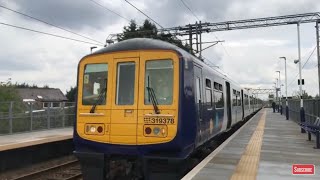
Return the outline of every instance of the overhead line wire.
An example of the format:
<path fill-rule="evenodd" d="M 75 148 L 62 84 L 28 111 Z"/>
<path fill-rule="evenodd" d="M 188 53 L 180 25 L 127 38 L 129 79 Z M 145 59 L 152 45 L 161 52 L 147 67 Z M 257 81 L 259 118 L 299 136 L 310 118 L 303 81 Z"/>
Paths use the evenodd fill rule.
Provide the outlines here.
<path fill-rule="evenodd" d="M 193 15 L 199 22 L 200 20 L 195 14 L 187 5 L 183 0 L 180 0 L 183 4 Z M 230 55 L 223 44 L 221 42 L 221 47 L 222 45 L 223 49 L 228 56 L 231 57 Z M 221 40 L 214 34 L 213 34 L 215 38 L 219 41 Z"/>
<path fill-rule="evenodd" d="M 316 49 L 316 47 L 315 47 L 310 55 L 307 60 L 302 67 L 302 70 L 308 62 L 315 51 Z"/>
<path fill-rule="evenodd" d="M 159 24 L 159 23 L 154 20 L 149 16 L 141 10 L 135 6 L 127 0 L 124 1 L 126 2 L 137 10 L 144 15 L 149 19 L 159 26 L 160 27 L 164 29 L 164 27 Z"/>
<path fill-rule="evenodd" d="M 124 19 L 129 22 L 131 21 L 118 13 L 112 10 L 101 4 L 94 0 L 88 0 L 103 8 L 113 13 L 114 14 L 115 14 L 120 17 Z"/>
<path fill-rule="evenodd" d="M 100 44 L 99 44 L 86 41 L 84 41 L 76 39 L 66 37 L 58 35 L 45 32 L 40 31 L 27 28 L 19 26 L 9 24 L 1 22 L 0 21 L 0 25 L 8 26 L 13 27 L 19 29 L 21 29 L 33 32 L 42 34 L 55 37 L 65 39 L 74 41 L 83 43 L 95 45 L 100 46 L 104 46 Z"/>
<path fill-rule="evenodd" d="M 187 5 L 183 0 L 180 0 L 183 4 L 193 15 L 199 22 L 200 20 L 195 14 Z"/>
<path fill-rule="evenodd" d="M 40 19 L 24 13 L 11 9 L 2 5 L 0 5 L 0 7 L 13 12 L 21 15 L 32 19 L 43 23 L 57 28 L 68 32 L 84 38 L 98 43 L 103 44 L 102 42 L 98 41 L 93 39 L 80 34 L 69 30 L 59 26 L 53 24 Z"/>
<path fill-rule="evenodd" d="M 305 63 L 303 64 L 302 69 L 303 69 L 308 62 L 315 51 L 316 49 L 316 47 L 315 47 L 309 56 Z M 292 84 L 295 80 L 296 78 L 299 74 L 298 72 L 297 74 L 293 80 L 289 83 L 288 87 L 292 85 Z"/>

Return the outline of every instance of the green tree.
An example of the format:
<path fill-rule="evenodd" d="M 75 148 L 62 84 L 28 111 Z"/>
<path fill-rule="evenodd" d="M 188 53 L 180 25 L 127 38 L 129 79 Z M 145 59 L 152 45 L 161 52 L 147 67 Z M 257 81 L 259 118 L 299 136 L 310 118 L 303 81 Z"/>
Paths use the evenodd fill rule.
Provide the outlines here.
<path fill-rule="evenodd" d="M 171 34 L 160 32 L 158 30 L 155 24 L 154 24 L 147 19 L 146 19 L 143 24 L 143 25 L 139 27 L 135 21 L 133 20 L 130 21 L 129 25 L 124 27 L 123 29 L 123 33 L 117 36 L 117 39 L 119 42 L 125 40 L 133 38 L 139 38 L 137 37 L 144 38 L 148 38 L 159 39 L 174 44 L 179 47 L 187 51 L 189 51 L 191 47 L 187 44 L 183 44 L 183 42 Z"/>
<path fill-rule="evenodd" d="M 10 84 L 11 87 L 20 88 L 41 88 L 39 87 L 35 84 L 29 85 L 30 84 L 23 82 L 25 83 L 17 83 L 17 82 L 14 84 Z M 47 86 L 46 84 L 45 86 Z"/>
<path fill-rule="evenodd" d="M 25 106 L 22 102 L 20 97 L 16 89 L 12 86 L 0 86 L 0 113 L 3 112 L 9 112 L 10 104 L 11 101 L 15 102 L 14 105 L 13 112 L 23 112 L 21 111 L 25 110 Z"/>
<path fill-rule="evenodd" d="M 0 102 L 17 101 L 21 100 L 20 99 L 20 98 L 17 91 L 16 91 L 14 87 L 10 86 L 0 86 Z"/>
<path fill-rule="evenodd" d="M 294 98 L 299 99 L 300 99 L 300 96 L 302 96 L 303 99 L 310 99 L 314 98 L 310 95 L 304 90 L 302 91 L 302 95 L 299 93 L 301 92 L 296 91 L 295 94 Z"/>
<path fill-rule="evenodd" d="M 134 20 L 131 20 L 128 26 L 125 26 L 123 29 L 123 33 L 117 36 L 117 40 L 120 42 L 121 41 L 128 39 L 140 37 L 138 32 L 137 32 L 138 30 L 138 26 Z"/>
<path fill-rule="evenodd" d="M 66 96 L 69 102 L 75 102 L 77 91 L 77 87 L 71 87 L 69 88 L 71 89 L 66 91 Z"/>

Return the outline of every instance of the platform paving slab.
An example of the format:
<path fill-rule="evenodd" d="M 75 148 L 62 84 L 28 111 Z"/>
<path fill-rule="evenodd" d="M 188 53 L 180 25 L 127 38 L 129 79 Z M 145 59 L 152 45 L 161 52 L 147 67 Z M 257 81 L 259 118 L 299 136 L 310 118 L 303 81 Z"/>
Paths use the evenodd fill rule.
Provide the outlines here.
<path fill-rule="evenodd" d="M 70 139 L 72 139 L 73 132 L 73 128 L 71 127 L 69 128 L 54 129 L 46 130 L 29 132 L 17 134 L 8 135 L 4 135 L 0 136 L 0 152 L 2 151 L 29 146 L 58 141 Z"/>

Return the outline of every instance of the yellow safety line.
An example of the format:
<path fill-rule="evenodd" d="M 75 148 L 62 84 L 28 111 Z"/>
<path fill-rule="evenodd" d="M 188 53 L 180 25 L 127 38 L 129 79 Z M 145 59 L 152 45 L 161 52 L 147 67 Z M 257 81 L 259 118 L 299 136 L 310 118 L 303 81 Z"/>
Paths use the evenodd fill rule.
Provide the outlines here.
<path fill-rule="evenodd" d="M 255 180 L 257 176 L 257 173 L 259 165 L 260 155 L 263 137 L 265 124 L 266 111 L 265 109 L 260 119 L 256 129 L 253 134 L 243 154 L 242 155 L 240 160 L 231 178 L 229 179 L 234 180 Z"/>

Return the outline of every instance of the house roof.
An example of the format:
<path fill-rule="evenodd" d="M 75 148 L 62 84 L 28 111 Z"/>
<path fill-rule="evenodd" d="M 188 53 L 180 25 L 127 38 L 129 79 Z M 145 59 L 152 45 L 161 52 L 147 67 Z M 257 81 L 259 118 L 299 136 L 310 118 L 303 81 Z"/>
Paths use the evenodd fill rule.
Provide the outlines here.
<path fill-rule="evenodd" d="M 48 88 L 17 88 L 18 93 L 21 98 L 24 99 L 32 99 L 40 101 L 67 101 L 67 100 L 66 96 L 62 93 L 60 89 Z"/>

